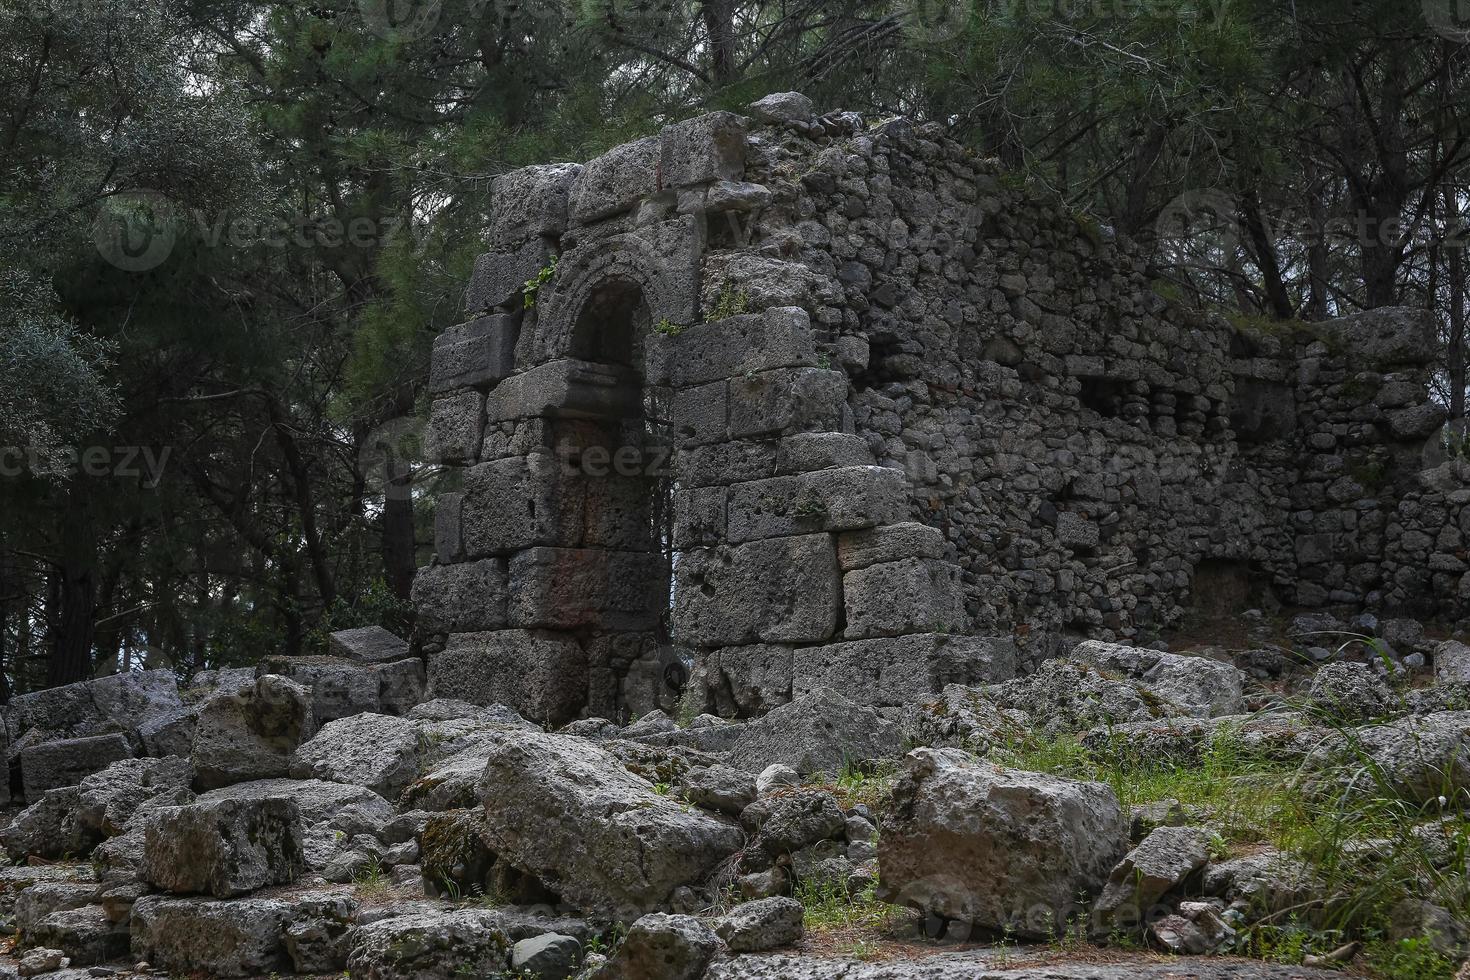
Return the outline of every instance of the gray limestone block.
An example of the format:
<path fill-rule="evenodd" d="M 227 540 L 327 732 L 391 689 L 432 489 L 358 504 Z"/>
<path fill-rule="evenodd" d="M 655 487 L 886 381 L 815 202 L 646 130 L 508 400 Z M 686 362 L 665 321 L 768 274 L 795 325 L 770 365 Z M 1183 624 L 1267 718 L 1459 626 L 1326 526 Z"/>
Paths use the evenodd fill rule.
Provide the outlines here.
<path fill-rule="evenodd" d="M 444 651 L 428 657 L 429 695 L 434 698 L 451 698 L 482 706 L 501 704 L 512 708 L 526 718 L 544 724 L 561 725 L 576 717 L 587 697 L 587 661 L 581 645 L 564 634 L 519 629 L 451 635 Z"/>
<path fill-rule="evenodd" d="M 815 367 L 817 358 L 809 315 L 799 307 L 771 308 L 759 314 L 741 315 L 691 326 L 676 335 L 659 338 L 669 382 L 676 387 L 689 387 L 753 372 L 785 367 Z"/>
<path fill-rule="evenodd" d="M 726 502 L 728 491 L 725 487 L 713 486 L 674 490 L 674 509 L 673 544 L 676 549 L 681 549 L 718 544 L 725 540 L 726 530 Z"/>
<path fill-rule="evenodd" d="M 144 877 L 161 890 L 179 894 L 202 893 L 224 898 L 245 894 L 270 885 L 293 882 L 305 867 L 302 849 L 302 824 L 299 806 L 294 799 L 223 799 L 159 808 L 151 812 L 144 827 Z"/>
<path fill-rule="evenodd" d="M 830 639 L 836 630 L 841 598 L 832 536 L 824 533 L 778 538 L 684 553 L 675 570 L 674 634 L 680 642 L 703 647 L 720 647 L 755 643 L 818 642 Z"/>
<path fill-rule="evenodd" d="M 564 358 L 546 363 L 503 379 L 489 394 L 486 403 L 486 418 L 491 423 L 553 416 L 611 418 L 637 418 L 641 412 L 641 388 L 630 373 L 580 360 Z"/>
<path fill-rule="evenodd" d="M 114 762 L 132 757 L 133 753 L 127 738 L 122 733 L 46 742 L 27 747 L 20 752 L 20 769 L 25 800 L 38 802 L 48 790 L 79 784 L 87 776 L 102 771 Z"/>
<path fill-rule="evenodd" d="M 680 448 L 723 441 L 727 435 L 729 412 L 729 383 L 724 380 L 676 391 L 671 399 L 670 420 Z"/>
<path fill-rule="evenodd" d="M 461 518 L 465 554 L 474 557 L 503 554 L 537 545 L 574 545 L 580 543 L 583 523 L 584 485 L 571 474 L 566 473 L 560 461 L 545 452 L 482 463 L 467 470 Z"/>
<path fill-rule="evenodd" d="M 597 626 L 613 629 L 651 629 L 656 627 L 660 613 L 668 604 L 670 571 L 667 563 L 659 553 L 619 551 L 597 548 L 563 548 L 537 547 L 518 552 L 509 561 L 508 623 L 515 628 L 572 629 Z"/>
<path fill-rule="evenodd" d="M 462 560 L 464 556 L 464 547 L 461 520 L 463 493 L 449 492 L 440 495 L 435 502 L 434 521 L 434 553 L 439 562 L 448 563 Z"/>
<path fill-rule="evenodd" d="M 408 656 L 408 643 L 379 625 L 335 632 L 329 636 L 329 652 L 334 656 L 349 660 L 367 663 L 384 663 L 400 660 Z"/>
<path fill-rule="evenodd" d="M 522 168 L 496 177 L 491 184 L 492 202 L 490 226 L 491 238 L 498 244 L 514 244 L 534 237 L 560 235 L 567 226 L 569 192 L 582 167 L 578 164 L 563 163 Z"/>
<path fill-rule="evenodd" d="M 924 558 L 909 558 L 898 561 L 883 563 L 846 573 L 842 578 L 846 615 L 846 636 L 850 639 L 904 635 L 911 633 L 962 631 L 966 623 L 959 567 L 941 560 Z"/>
<path fill-rule="evenodd" d="M 442 394 L 459 388 L 491 384 L 511 374 L 515 366 L 515 349 L 519 334 L 519 318 L 508 314 L 479 317 L 466 323 L 448 328 L 436 338 L 432 350 L 429 389 L 432 394 Z"/>
<path fill-rule="evenodd" d="M 658 192 L 660 140 L 656 136 L 643 139 L 616 147 L 584 165 L 572 186 L 570 212 L 573 223 L 585 224 L 629 210 L 642 199 Z"/>
<path fill-rule="evenodd" d="M 775 475 L 779 444 L 770 440 L 757 441 L 720 442 L 682 448 L 677 451 L 674 458 L 674 474 L 680 486 L 697 487 L 725 485 L 762 479 Z M 871 462 L 870 458 L 862 462 Z"/>
<path fill-rule="evenodd" d="M 751 116 L 760 121 L 768 123 L 797 122 L 809 122 L 815 115 L 815 110 L 811 99 L 800 92 L 772 93 L 747 106 Z"/>
<path fill-rule="evenodd" d="M 782 368 L 734 378 L 729 381 L 729 436 L 737 439 L 767 434 L 806 431 L 842 431 L 848 386 L 847 378 L 842 372 L 813 368 Z"/>
<path fill-rule="evenodd" d="M 848 641 L 797 650 L 792 663 L 792 695 L 798 696 L 822 689 L 831 689 L 859 703 L 888 707 L 924 701 L 950 684 L 974 686 L 1006 681 L 1015 675 L 1016 653 L 1014 642 L 1005 637 L 981 637 L 928 633 L 889 638 Z"/>
<path fill-rule="evenodd" d="M 859 436 L 838 432 L 805 432 L 785 437 L 780 440 L 776 463 L 776 474 L 784 475 L 843 467 L 873 465 L 874 459 L 866 441 Z"/>
<path fill-rule="evenodd" d="M 419 569 L 412 586 L 412 600 L 421 627 L 431 633 L 473 632 L 503 628 L 506 624 L 507 579 L 506 561 L 501 558 L 488 558 L 472 562 L 427 566 Z"/>
<path fill-rule="evenodd" d="M 761 715 L 791 699 L 793 680 L 793 648 L 785 645 L 756 644 L 723 648 L 712 652 L 706 660 L 706 681 L 711 698 L 723 717 L 748 717 Z"/>
<path fill-rule="evenodd" d="M 848 531 L 897 522 L 908 513 L 907 485 L 903 472 L 879 466 L 855 466 L 825 470 L 734 485 L 729 489 L 728 512 L 728 541 L 736 542 L 820 531 Z"/>
<path fill-rule="evenodd" d="M 661 176 L 665 187 L 681 187 L 716 181 L 738 181 L 744 176 L 746 147 L 746 122 L 742 117 L 722 110 L 677 123 L 664 128 L 661 137 Z"/>
<path fill-rule="evenodd" d="M 132 955 L 158 968 L 183 973 L 197 972 L 208 976 L 231 977 L 261 976 L 291 969 L 283 934 L 292 906 L 281 899 L 249 898 L 226 900 L 148 895 L 137 900 L 132 909 Z"/>
<path fill-rule="evenodd" d="M 907 558 L 936 559 L 943 557 L 946 539 L 940 530 L 917 522 L 904 522 L 890 525 L 847 532 L 838 536 L 837 543 L 839 565 L 843 572 L 850 572 L 877 564 L 897 561 Z"/>
<path fill-rule="evenodd" d="M 429 461 L 454 464 L 473 463 L 478 457 L 484 429 L 484 396 L 474 389 L 463 389 L 454 394 L 434 399 L 425 436 L 425 453 Z"/>
<path fill-rule="evenodd" d="M 546 240 L 537 238 L 529 240 L 512 250 L 486 252 L 477 257 L 464 300 L 464 311 L 473 314 L 484 313 L 501 307 L 522 308 L 526 284 L 551 265 L 554 253 Z"/>

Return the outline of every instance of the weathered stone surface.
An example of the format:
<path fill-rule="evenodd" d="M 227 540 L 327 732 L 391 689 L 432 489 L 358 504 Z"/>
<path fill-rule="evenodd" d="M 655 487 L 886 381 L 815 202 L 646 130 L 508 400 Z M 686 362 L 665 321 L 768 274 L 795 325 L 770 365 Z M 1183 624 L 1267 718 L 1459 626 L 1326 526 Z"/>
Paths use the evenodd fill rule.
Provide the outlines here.
<path fill-rule="evenodd" d="M 667 604 L 668 561 L 656 552 L 611 550 L 604 548 L 560 548 L 539 547 L 523 550 L 509 560 L 508 622 L 514 628 L 570 630 L 589 627 L 612 629 L 653 629 Z"/>
<path fill-rule="evenodd" d="M 119 760 L 131 758 L 132 750 L 127 739 L 121 733 L 41 743 L 24 749 L 19 753 L 24 797 L 30 801 L 40 800 L 47 791 L 61 787 L 77 785 L 87 776 L 100 771 Z"/>
<path fill-rule="evenodd" d="M 889 960 L 876 963 L 841 957 L 780 955 L 735 957 L 715 961 L 705 974 L 705 980 L 958 980 L 1165 980 L 1179 980 L 1181 965 L 1176 961 L 1158 962 L 1152 958 L 1109 964 L 1074 964 L 1051 962 L 1035 966 L 1024 966 L 1009 955 L 1005 963 L 997 963 L 993 951 L 944 953 L 913 960 Z M 1199 959 L 1188 962 L 1188 980 L 1331 980 L 1343 976 L 1338 971 L 1230 960 Z"/>
<path fill-rule="evenodd" d="M 478 460 L 485 428 L 484 397 L 479 391 L 472 389 L 459 389 L 449 394 L 434 399 L 424 437 L 424 452 L 427 460 L 455 465 L 472 465 Z"/>
<path fill-rule="evenodd" d="M 151 670 L 142 672 L 122 673 L 16 696 L 0 710 L 0 716 L 13 747 L 27 745 L 22 737 L 36 728 L 45 733 L 45 740 L 83 738 L 120 732 L 134 732 L 149 719 L 181 707 L 177 684 L 171 671 Z"/>
<path fill-rule="evenodd" d="M 490 461 L 471 468 L 466 476 L 461 516 L 465 551 L 470 558 L 505 554 L 536 545 L 577 545 L 582 528 L 583 498 L 581 485 L 564 474 L 560 463 L 550 453 L 534 453 L 529 456 Z"/>
<path fill-rule="evenodd" d="M 330 722 L 298 749 L 291 762 L 291 775 L 298 779 L 316 779 L 362 786 L 388 798 L 394 798 L 418 776 L 421 768 L 423 745 L 430 733 L 425 724 L 391 716 L 376 714 L 362 714 Z"/>
<path fill-rule="evenodd" d="M 435 339 L 431 357 L 429 392 L 434 395 L 441 395 L 458 388 L 486 386 L 509 376 L 515 368 L 515 348 L 519 335 L 519 322 L 513 314 L 479 316 L 466 323 L 447 328 Z M 471 298 L 475 288 L 474 283 L 466 297 L 467 306 L 480 300 Z M 518 290 L 524 282 L 515 284 Z"/>
<path fill-rule="evenodd" d="M 1440 644 L 1434 649 L 1432 660 L 1436 680 L 1440 683 L 1470 683 L 1470 647 L 1457 641 L 1451 640 Z"/>
<path fill-rule="evenodd" d="M 817 357 L 809 316 L 802 308 L 770 308 L 759 314 L 742 315 L 690 326 L 675 336 L 660 338 L 658 358 L 665 366 L 662 371 L 668 383 L 678 387 L 688 387 L 726 379 L 751 372 L 786 367 L 816 367 Z"/>
<path fill-rule="evenodd" d="M 762 122 L 773 123 L 810 121 L 816 113 L 810 98 L 799 92 L 784 92 L 770 94 L 752 103 L 747 107 L 751 115 Z"/>
<path fill-rule="evenodd" d="M 803 906 L 794 899 L 783 897 L 772 897 L 742 904 L 715 922 L 714 930 L 732 952 L 742 953 L 763 952 L 792 945 L 803 936 Z"/>
<path fill-rule="evenodd" d="M 760 715 L 790 700 L 793 680 L 793 649 L 788 645 L 748 645 L 723 648 L 710 653 L 706 659 L 706 681 L 710 698 L 721 715 L 727 717 L 747 717 Z"/>
<path fill-rule="evenodd" d="M 501 307 L 520 308 L 526 283 L 536 278 L 539 272 L 551 264 L 553 252 L 544 240 L 533 237 L 512 250 L 486 252 L 477 257 L 464 300 L 466 312 L 473 314 L 486 312 Z M 498 365 L 503 371 L 496 377 L 487 377 L 483 380 L 496 380 L 509 374 L 514 365 L 514 338 L 509 344 L 501 346 L 503 353 Z"/>
<path fill-rule="evenodd" d="M 732 378 L 728 384 L 729 401 L 728 432 L 730 438 L 739 439 L 771 434 L 819 431 L 842 431 L 848 380 L 841 372 L 816 368 L 780 368 Z"/>
<path fill-rule="evenodd" d="M 385 663 L 404 660 L 409 656 L 408 643 L 379 625 L 333 632 L 329 638 L 329 648 L 332 655 L 346 659 L 369 663 Z"/>
<path fill-rule="evenodd" d="M 1108 932 L 1114 927 L 1137 931 L 1145 922 L 1157 917 L 1155 907 L 1166 894 L 1185 883 L 1188 878 L 1205 865 L 1209 857 L 1209 842 L 1205 832 L 1193 827 L 1159 827 L 1153 831 L 1114 868 L 1094 908 L 1094 930 Z"/>
<path fill-rule="evenodd" d="M 376 793 L 364 787 L 312 779 L 275 778 L 236 784 L 202 794 L 198 802 L 205 803 L 219 800 L 292 802 L 298 806 L 303 827 L 310 828 L 332 825 L 351 833 L 375 833 L 395 818 L 394 807 Z"/>
<path fill-rule="evenodd" d="M 702 884 L 707 873 L 743 843 L 739 829 L 653 792 L 652 785 L 628 772 L 611 755 L 588 743 L 565 736 L 526 733 L 497 745 L 489 755 L 480 784 L 489 835 L 500 858 L 536 878 L 567 901 L 589 913 L 629 920 L 666 902 L 676 886 Z M 558 820 L 529 832 L 524 818 L 527 813 L 558 813 Z"/>
<path fill-rule="evenodd" d="M 1470 786 L 1470 711 L 1451 711 L 1404 718 L 1387 724 L 1360 728 L 1330 735 L 1305 761 L 1306 785 L 1309 791 L 1360 798 L 1392 792 L 1415 804 L 1429 804 L 1443 796 L 1451 799 Z"/>
<path fill-rule="evenodd" d="M 1307 696 L 1319 708 L 1343 720 L 1358 721 L 1383 716 L 1389 712 L 1394 701 L 1393 693 L 1378 672 L 1370 665 L 1344 662 L 1325 664 L 1317 669 Z"/>
<path fill-rule="evenodd" d="M 7 854 L 16 862 L 32 855 L 44 858 L 58 858 L 63 856 L 84 854 L 100 840 L 101 834 L 90 829 L 75 818 L 81 791 L 79 785 L 51 790 L 20 813 L 0 833 Z"/>
<path fill-rule="evenodd" d="M 490 226 L 491 237 L 496 243 L 513 244 L 537 236 L 555 236 L 565 230 L 567 223 L 568 195 L 574 181 L 582 168 L 580 164 L 562 163 L 521 168 L 496 177 L 491 184 L 492 204 Z"/>
<path fill-rule="evenodd" d="M 800 773 L 837 772 L 846 763 L 897 757 L 903 750 L 898 726 L 885 720 L 870 708 L 859 705 L 830 690 L 818 690 L 794 700 L 743 726 L 737 744 L 728 757 L 728 764 L 757 774 L 776 762 L 790 765 Z"/>
<path fill-rule="evenodd" d="M 905 634 L 939 632 L 963 632 L 967 624 L 958 567 L 936 559 L 907 558 L 899 561 L 873 565 L 844 575 L 843 588 L 846 611 L 846 636 L 851 639 L 900 636 Z"/>
<path fill-rule="evenodd" d="M 874 706 L 896 706 L 927 700 L 950 684 L 973 686 L 995 683 L 1011 678 L 1015 672 L 1015 646 L 1010 639 L 928 633 L 901 637 L 851 641 L 798 650 L 792 657 L 792 692 L 797 696 L 827 688 L 859 703 Z"/>
<path fill-rule="evenodd" d="M 840 593 L 834 547 L 830 534 L 811 534 L 752 542 L 731 548 L 720 548 L 686 553 L 676 568 L 674 634 L 680 641 L 698 646 L 715 647 L 764 642 L 817 642 L 830 638 L 836 630 Z"/>
<path fill-rule="evenodd" d="M 659 160 L 660 144 L 657 137 L 648 137 L 615 148 L 584 165 L 572 185 L 570 214 L 574 223 L 584 224 L 630 209 L 643 197 L 656 193 L 659 188 Z"/>
<path fill-rule="evenodd" d="M 199 710 L 198 705 L 188 705 L 148 718 L 139 726 L 138 733 L 145 755 L 156 758 L 175 756 L 188 757 L 191 751 Z"/>
<path fill-rule="evenodd" d="M 975 925 L 1031 936 L 1054 934 L 1064 929 L 1080 895 L 1096 894 L 1126 848 L 1127 821 L 1110 787 L 1001 768 L 954 749 L 918 749 L 908 755 L 906 772 L 895 787 L 892 806 L 879 846 L 881 898 Z"/>
<path fill-rule="evenodd" d="M 328 974 L 344 971 L 348 956 L 347 936 L 359 904 L 351 893 L 326 891 L 291 895 L 291 909 L 286 920 L 283 938 L 287 953 L 297 973 Z"/>
<path fill-rule="evenodd" d="M 1095 667 L 1068 660 L 1051 660 L 1043 663 L 1036 673 L 989 687 L 984 692 L 997 703 L 1026 713 L 1031 723 L 1053 733 L 1085 730 L 1097 726 L 1134 722 L 1144 722 L 1188 713 L 1184 708 L 1173 704 L 1137 682 L 1112 680 Z"/>
<path fill-rule="evenodd" d="M 294 800 L 264 799 L 260 800 L 219 800 L 156 809 L 149 814 L 144 830 L 144 870 L 147 880 L 161 889 L 176 893 L 204 893 L 219 897 L 233 897 L 273 884 L 292 883 L 303 868 L 301 811 Z"/>
<path fill-rule="evenodd" d="M 315 730 L 309 692 L 299 684 L 274 674 L 259 677 L 251 687 L 236 694 L 217 695 L 202 707 L 196 727 L 191 756 L 196 772 L 196 788 L 207 790 L 239 782 L 287 775 L 291 753 Z"/>
<path fill-rule="evenodd" d="M 726 539 L 732 543 L 820 531 L 844 531 L 891 523 L 905 516 L 908 504 L 903 473 L 879 466 L 855 466 L 829 469 L 732 485 L 729 489 Z"/>
<path fill-rule="evenodd" d="M 127 831 L 140 811 L 152 806 L 184 804 L 194 798 L 190 787 L 194 771 L 188 760 L 183 758 L 131 759 L 116 762 L 105 769 L 81 780 L 74 818 L 91 832 L 112 837 Z"/>
<path fill-rule="evenodd" d="M 838 560 L 842 572 L 849 572 L 879 564 L 907 559 L 938 559 L 944 555 L 945 539 L 939 529 L 913 522 L 906 522 L 842 533 L 838 538 Z"/>
<path fill-rule="evenodd" d="M 720 945 L 720 939 L 702 921 L 687 915 L 670 915 L 655 913 L 641 917 L 633 923 L 623 941 L 598 976 L 607 980 L 639 980 L 656 977 L 672 980 L 699 980 Z"/>
<path fill-rule="evenodd" d="M 210 976 L 233 977 L 258 976 L 291 969 L 284 939 L 284 928 L 292 908 L 286 901 L 274 898 L 252 897 L 226 901 L 153 895 L 137 899 L 132 910 L 131 955 L 156 967 L 180 973 L 197 971 Z"/>
<path fill-rule="evenodd" d="M 506 624 L 507 575 L 505 559 L 487 558 L 480 561 L 428 566 L 419 570 L 412 587 L 412 599 L 421 628 L 431 633 L 452 633 L 503 629 Z"/>
<path fill-rule="evenodd" d="M 515 971 L 547 980 L 567 980 L 577 972 L 582 960 L 582 944 L 573 937 L 549 933 L 540 936 L 521 940 L 511 948 L 511 968 Z"/>
<path fill-rule="evenodd" d="M 664 186 L 679 187 L 716 181 L 737 181 L 743 177 L 746 146 L 746 130 L 743 118 L 728 112 L 715 112 L 683 121 L 664 128 L 661 137 L 661 153 L 660 176 Z"/>
<path fill-rule="evenodd" d="M 23 945 L 42 945 L 36 930 L 41 921 L 54 912 L 81 909 L 93 903 L 97 898 L 99 887 L 95 882 L 56 881 L 35 883 L 20 892 L 14 901 L 14 925 Z"/>
<path fill-rule="evenodd" d="M 461 699 L 480 706 L 505 705 L 527 718 L 549 725 L 563 724 L 575 717 L 587 699 L 586 656 L 580 644 L 562 634 L 522 630 L 453 634 L 445 649 L 429 658 L 429 691 L 431 697 Z"/>
<path fill-rule="evenodd" d="M 501 927 L 494 911 L 479 909 L 415 911 L 359 926 L 348 933 L 348 971 L 353 977 L 368 980 L 431 980 L 458 975 L 493 977 L 503 975 L 508 968 L 512 939 Z"/>
<path fill-rule="evenodd" d="M 33 925 L 29 933 L 30 941 L 35 945 L 59 950 L 77 966 L 86 966 L 102 963 L 125 956 L 129 948 L 129 931 L 127 925 L 111 922 L 100 905 L 89 905 L 79 908 L 54 911 Z"/>
<path fill-rule="evenodd" d="M 691 769 L 680 778 L 679 785 L 683 798 L 698 806 L 736 817 L 757 798 L 755 778 L 748 772 L 720 765 Z"/>
<path fill-rule="evenodd" d="M 1241 714 L 1244 710 L 1242 691 L 1244 675 L 1234 666 L 1202 657 L 1192 657 L 1112 644 L 1088 641 L 1073 649 L 1071 658 L 1107 671 L 1115 671 L 1144 685 L 1172 703 L 1184 708 L 1191 714 L 1207 717 Z"/>

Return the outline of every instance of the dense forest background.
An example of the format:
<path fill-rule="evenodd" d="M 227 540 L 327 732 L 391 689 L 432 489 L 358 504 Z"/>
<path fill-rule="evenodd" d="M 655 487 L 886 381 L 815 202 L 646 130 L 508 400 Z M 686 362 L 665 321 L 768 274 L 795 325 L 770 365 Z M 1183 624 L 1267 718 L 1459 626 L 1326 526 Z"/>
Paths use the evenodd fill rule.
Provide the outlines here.
<path fill-rule="evenodd" d="M 1442 330 L 1441 394 L 1456 417 L 1464 416 L 1470 7 L 1468 0 L 923 0 L 913 3 L 811 0 L 0 0 L 0 696 L 141 664 L 193 669 L 321 648 L 327 630 L 368 623 L 409 628 L 408 587 L 428 530 L 424 506 L 441 474 L 416 454 L 431 338 L 452 322 L 485 226 L 491 177 L 527 163 L 583 158 L 676 119 L 795 88 L 830 108 L 931 119 L 1047 196 L 1137 244 L 1184 298 L 1240 318 L 1315 320 L 1388 304 L 1433 309 Z"/>

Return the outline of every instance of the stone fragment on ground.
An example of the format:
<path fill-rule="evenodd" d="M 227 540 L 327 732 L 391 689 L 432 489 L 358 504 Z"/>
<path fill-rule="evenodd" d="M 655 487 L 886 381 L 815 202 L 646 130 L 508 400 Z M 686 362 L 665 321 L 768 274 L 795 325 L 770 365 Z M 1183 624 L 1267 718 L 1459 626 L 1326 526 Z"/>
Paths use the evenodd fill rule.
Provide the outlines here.
<path fill-rule="evenodd" d="M 879 844 L 880 898 L 949 919 L 1024 936 L 1048 936 L 1060 931 L 1075 911 L 1079 896 L 1097 895 L 1126 849 L 1127 821 L 1112 790 L 1106 786 L 998 767 L 955 749 L 917 749 L 906 758 L 906 771 L 894 788 L 891 808 Z"/>
<path fill-rule="evenodd" d="M 1208 862 L 1209 842 L 1205 832 L 1195 827 L 1160 827 L 1151 833 L 1118 863 L 1094 906 L 1095 926 L 1105 934 L 1117 928 L 1132 932 L 1158 917 L 1158 905 L 1165 895 L 1182 885 Z"/>
<path fill-rule="evenodd" d="M 655 913 L 640 917 L 630 927 L 626 936 L 607 963 L 597 975 L 597 980 L 646 980 L 657 977 L 661 980 L 699 980 L 721 944 L 719 937 L 700 920 L 690 916 Z"/>
<path fill-rule="evenodd" d="M 792 945 L 802 937 L 804 910 L 800 902 L 787 897 L 772 897 L 744 903 L 714 922 L 714 931 L 730 951 L 738 953 L 764 952 Z"/>
<path fill-rule="evenodd" d="M 1198 717 L 1215 717 L 1240 714 L 1244 711 L 1243 690 L 1244 674 L 1234 665 L 1199 656 L 1190 656 L 1096 641 L 1088 641 L 1076 646 L 1069 658 L 1124 676 L 1141 683 L 1163 699 Z"/>
<path fill-rule="evenodd" d="M 242 800 L 223 799 L 153 810 L 144 829 L 144 874 L 147 880 L 164 891 L 182 894 L 199 893 L 220 897 L 240 896 L 270 885 L 291 883 L 303 871 L 301 810 L 294 800 L 272 799 Z"/>
<path fill-rule="evenodd" d="M 882 717 L 871 708 L 857 704 L 834 692 L 821 690 L 774 709 L 766 715 L 741 727 L 737 742 L 727 759 L 728 764 L 757 774 L 774 764 L 786 764 L 803 774 L 822 772 L 836 773 L 846 764 L 898 757 L 902 751 L 902 736 L 897 726 Z"/>

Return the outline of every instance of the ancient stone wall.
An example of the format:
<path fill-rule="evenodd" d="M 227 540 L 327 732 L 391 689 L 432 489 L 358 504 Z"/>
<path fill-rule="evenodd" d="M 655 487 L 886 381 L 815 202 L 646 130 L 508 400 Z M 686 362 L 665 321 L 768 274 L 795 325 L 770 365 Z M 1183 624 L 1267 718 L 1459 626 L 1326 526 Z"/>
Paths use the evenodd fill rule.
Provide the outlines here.
<path fill-rule="evenodd" d="M 497 178 L 489 244 L 466 295 L 471 321 L 441 336 L 434 352 L 430 452 L 463 468 L 463 489 L 439 499 L 435 558 L 414 587 L 434 694 L 513 705 L 536 720 L 636 714 L 660 704 L 750 716 L 812 688 L 835 688 L 859 701 L 893 707 L 952 682 L 984 683 L 1052 654 L 1066 635 L 1145 639 L 1181 621 L 1196 577 L 1306 605 L 1424 603 L 1455 613 L 1461 573 L 1457 493 L 1420 485 L 1420 452 L 1441 422 L 1425 391 L 1425 321 L 1401 311 L 1321 327 L 1309 338 L 1239 330 L 1166 301 L 1135 259 L 1094 224 L 1049 206 L 938 132 L 900 119 L 872 125 L 848 112 L 816 118 L 800 96 L 763 99 L 747 118 L 721 112 L 680 123 L 586 163 L 531 167 Z M 1355 360 L 1369 333 L 1374 357 Z"/>

